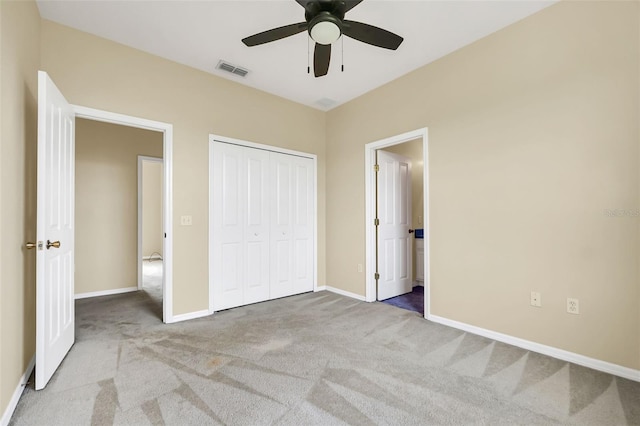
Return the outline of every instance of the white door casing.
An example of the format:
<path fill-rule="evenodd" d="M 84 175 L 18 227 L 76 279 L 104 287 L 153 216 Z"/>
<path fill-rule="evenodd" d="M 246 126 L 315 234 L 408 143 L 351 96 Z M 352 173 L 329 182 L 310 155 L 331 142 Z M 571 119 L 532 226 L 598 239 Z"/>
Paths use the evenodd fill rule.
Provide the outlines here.
<path fill-rule="evenodd" d="M 377 152 L 379 169 L 378 174 L 377 196 L 379 224 L 378 231 L 378 271 L 380 275 L 378 282 L 378 300 L 383 300 L 413 291 L 412 290 L 412 258 L 413 234 L 409 232 L 411 225 L 411 160 L 405 156 L 380 150 Z"/>
<path fill-rule="evenodd" d="M 46 73 L 38 71 L 38 148 L 37 171 L 37 230 L 36 281 L 36 390 L 44 388 L 74 343 L 75 334 L 74 285 L 74 151 L 75 115 L 73 109 Z"/>

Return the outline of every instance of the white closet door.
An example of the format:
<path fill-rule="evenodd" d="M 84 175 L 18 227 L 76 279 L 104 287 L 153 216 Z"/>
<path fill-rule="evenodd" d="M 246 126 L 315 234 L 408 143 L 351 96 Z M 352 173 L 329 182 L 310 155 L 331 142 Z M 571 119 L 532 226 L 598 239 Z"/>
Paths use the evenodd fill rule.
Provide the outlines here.
<path fill-rule="evenodd" d="M 221 143 L 214 143 L 214 202 L 213 206 L 214 224 L 213 264 L 214 282 L 214 310 L 221 310 L 266 300 L 270 298 L 269 253 L 270 234 L 269 209 L 270 192 L 269 185 L 269 152 L 262 150 Z"/>
<path fill-rule="evenodd" d="M 213 308 L 216 311 L 305 292 L 313 290 L 315 258 L 314 229 L 315 223 L 315 164 L 312 159 L 214 141 L 212 168 L 212 237 L 211 250 L 212 266 L 211 273 Z"/>
<path fill-rule="evenodd" d="M 270 153 L 264 150 L 245 148 L 243 162 L 246 167 L 244 173 L 247 177 L 246 192 L 244 196 L 246 203 L 246 216 L 244 238 L 246 244 L 245 285 L 245 291 L 244 304 L 254 303 L 270 299 L 270 278 L 269 273 L 270 263 L 270 238 L 269 203 L 271 198 L 269 181 Z"/>
<path fill-rule="evenodd" d="M 214 310 L 220 310 L 242 305 L 244 301 L 244 269 L 245 265 L 243 244 L 245 208 L 245 204 L 243 194 L 246 193 L 247 179 L 243 171 L 243 148 L 234 145 L 219 143 L 214 143 L 214 152 L 213 225 L 214 242 L 213 247 L 213 264 Z"/>
<path fill-rule="evenodd" d="M 271 152 L 271 180 L 273 190 L 271 208 L 271 271 L 270 295 L 271 299 L 292 295 L 294 291 L 294 283 L 292 275 L 293 238 L 292 215 L 292 178 L 293 156 Z"/>
<path fill-rule="evenodd" d="M 292 256 L 293 294 L 313 291 L 314 255 L 313 213 L 315 208 L 314 195 L 314 183 L 313 162 L 310 158 L 292 157 L 292 194 L 293 198 L 292 205 L 293 247 Z"/>

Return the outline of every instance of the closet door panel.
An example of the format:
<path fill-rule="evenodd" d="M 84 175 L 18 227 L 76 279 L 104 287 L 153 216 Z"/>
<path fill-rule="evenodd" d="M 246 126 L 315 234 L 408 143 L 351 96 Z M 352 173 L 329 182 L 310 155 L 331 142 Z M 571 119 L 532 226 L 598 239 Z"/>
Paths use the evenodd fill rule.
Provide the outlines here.
<path fill-rule="evenodd" d="M 292 196 L 292 156 L 270 152 L 271 162 L 271 182 L 274 193 L 271 204 L 272 208 L 271 223 L 271 275 L 270 298 L 277 298 L 294 294 L 292 275 L 292 226 L 291 222 Z"/>
<path fill-rule="evenodd" d="M 244 239 L 246 243 L 246 278 L 244 303 L 248 304 L 266 300 L 270 298 L 270 253 L 270 222 L 269 201 L 271 197 L 270 192 L 269 177 L 270 157 L 268 151 L 249 148 L 245 148 L 245 158 L 247 182 L 245 197 L 246 201 L 246 222 L 244 228 Z"/>
<path fill-rule="evenodd" d="M 313 291 L 314 238 L 313 225 L 313 213 L 315 209 L 313 161 L 307 158 L 299 157 L 293 157 L 293 179 L 292 222 L 295 247 L 292 260 L 294 274 L 293 287 L 294 293 Z"/>
<path fill-rule="evenodd" d="M 243 232 L 245 211 L 244 202 L 242 195 L 246 186 L 246 178 L 243 172 L 243 151 L 241 147 L 225 144 L 214 144 L 213 224 L 213 264 L 214 310 L 220 310 L 242 305 L 244 300 L 244 263 Z"/>

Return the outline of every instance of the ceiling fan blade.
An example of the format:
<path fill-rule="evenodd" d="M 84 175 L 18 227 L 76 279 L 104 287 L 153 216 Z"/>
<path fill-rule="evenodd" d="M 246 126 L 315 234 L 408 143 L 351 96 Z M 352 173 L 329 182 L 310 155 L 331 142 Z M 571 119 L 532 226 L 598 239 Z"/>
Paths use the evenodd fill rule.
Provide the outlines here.
<path fill-rule="evenodd" d="M 346 5 L 345 12 L 347 12 L 352 9 L 363 1 L 364 0 L 345 0 Z M 303 1 L 305 0 L 300 0 Z"/>
<path fill-rule="evenodd" d="M 320 77 L 326 75 L 328 72 L 330 62 L 331 50 L 331 44 L 323 45 L 316 42 L 314 53 L 314 71 L 315 77 Z"/>
<path fill-rule="evenodd" d="M 390 32 L 381 28 L 359 22 L 347 20 L 343 20 L 343 24 L 342 33 L 345 35 L 365 43 L 386 49 L 395 50 L 400 46 L 404 39 L 396 34 Z"/>
<path fill-rule="evenodd" d="M 308 25 L 305 21 L 300 23 L 292 24 L 276 28 L 252 35 L 241 40 L 246 46 L 250 47 L 263 44 L 285 38 L 302 32 L 306 30 Z"/>

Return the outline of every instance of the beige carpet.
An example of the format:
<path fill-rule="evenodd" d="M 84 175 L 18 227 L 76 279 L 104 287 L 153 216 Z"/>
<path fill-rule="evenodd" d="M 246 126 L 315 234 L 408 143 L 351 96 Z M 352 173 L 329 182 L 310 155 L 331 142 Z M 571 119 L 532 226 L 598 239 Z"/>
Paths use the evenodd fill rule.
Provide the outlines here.
<path fill-rule="evenodd" d="M 640 384 L 425 321 L 419 314 L 379 303 L 368 304 L 331 293 L 306 294 L 225 311 L 206 318 L 170 325 L 160 323 L 161 306 L 157 290 L 77 301 L 77 332 L 75 345 L 45 390 L 37 392 L 30 385 L 24 392 L 11 423 L 17 425 L 134 425 L 157 424 L 180 425 L 228 424 L 233 425 L 308 425 L 525 424 L 578 424 L 609 425 L 640 424 Z"/>

